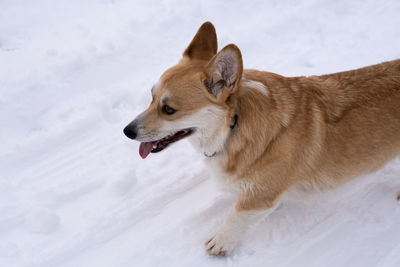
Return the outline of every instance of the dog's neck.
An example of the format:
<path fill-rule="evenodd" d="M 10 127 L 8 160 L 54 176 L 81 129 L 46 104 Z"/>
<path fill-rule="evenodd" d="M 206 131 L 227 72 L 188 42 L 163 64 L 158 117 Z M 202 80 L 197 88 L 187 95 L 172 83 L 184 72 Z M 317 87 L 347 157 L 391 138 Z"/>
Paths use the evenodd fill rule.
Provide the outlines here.
<path fill-rule="evenodd" d="M 230 137 L 228 136 L 232 134 L 232 132 L 236 126 L 238 121 L 238 115 L 236 114 L 232 117 L 231 122 L 230 129 L 229 133 L 226 139 L 225 140 Z M 207 151 L 204 151 L 203 153 L 205 157 L 211 158 L 215 156 L 219 153 L 222 152 L 222 149 L 218 150 L 215 150 L 215 151 L 211 153 Z"/>

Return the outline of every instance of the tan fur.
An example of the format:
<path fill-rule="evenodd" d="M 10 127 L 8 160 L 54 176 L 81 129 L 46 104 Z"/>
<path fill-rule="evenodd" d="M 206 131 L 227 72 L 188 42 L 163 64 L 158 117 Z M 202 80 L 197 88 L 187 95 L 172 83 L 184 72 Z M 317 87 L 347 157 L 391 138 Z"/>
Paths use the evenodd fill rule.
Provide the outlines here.
<path fill-rule="evenodd" d="M 216 156 L 207 160 L 213 161 L 224 177 L 229 177 L 228 183 L 240 182 L 248 186 L 243 186 L 236 207 L 236 212 L 268 209 L 273 207 L 284 193 L 295 186 L 324 188 L 334 186 L 360 175 L 377 170 L 400 153 L 400 60 L 391 61 L 351 71 L 319 76 L 287 78 L 276 74 L 254 70 L 242 70 L 242 61 L 239 49 L 233 45 L 227 46 L 216 55 L 217 48 L 215 30 L 211 23 L 205 23 L 199 30 L 178 64 L 165 72 L 158 83 L 152 104 L 146 112 L 144 124 L 156 131 L 159 121 L 168 120 L 177 120 L 209 106 L 216 106 L 225 112 L 224 122 L 219 129 L 228 133 L 223 149 Z M 170 117 L 160 113 L 162 97 L 168 94 L 168 104 L 180 111 Z M 254 81 L 263 84 L 268 89 L 268 94 L 241 84 L 245 81 Z M 222 85 L 216 82 L 223 76 L 220 72 L 223 66 L 236 66 Z M 226 254 L 224 249 L 215 250 L 214 245 L 207 247 L 211 254 Z M 237 124 L 233 130 L 229 129 L 234 114 L 238 115 Z M 217 61 L 222 61 L 221 65 L 216 65 Z"/>
<path fill-rule="evenodd" d="M 287 78 L 266 72 L 248 71 L 243 75 L 248 79 L 263 82 L 269 89 L 271 93 L 270 97 L 251 91 L 241 91 L 239 98 L 240 130 L 230 139 L 225 153 L 227 158 L 225 170 L 239 179 L 252 179 L 258 192 L 244 196 L 237 209 L 263 208 L 296 183 L 315 184 L 323 187 L 336 185 L 362 174 L 374 171 L 381 167 L 400 152 L 400 59 L 352 71 L 322 76 Z M 264 132 L 259 126 L 265 125 Z M 254 129 L 258 130 L 255 136 Z"/>

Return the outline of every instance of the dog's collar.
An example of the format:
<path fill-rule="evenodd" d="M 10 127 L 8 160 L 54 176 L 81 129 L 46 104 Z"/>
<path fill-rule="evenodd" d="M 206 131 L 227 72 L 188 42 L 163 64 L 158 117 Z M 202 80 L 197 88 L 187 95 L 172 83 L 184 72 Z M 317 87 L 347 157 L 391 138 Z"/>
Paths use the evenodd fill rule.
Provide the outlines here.
<path fill-rule="evenodd" d="M 213 157 L 218 153 L 216 152 L 215 152 L 210 155 L 205 152 L 203 153 L 204 155 L 205 156 L 210 158 Z"/>
<path fill-rule="evenodd" d="M 239 115 L 235 114 L 232 119 L 232 124 L 230 126 L 231 130 L 234 129 L 237 124 L 238 116 Z"/>
<path fill-rule="evenodd" d="M 230 126 L 231 131 L 236 127 L 238 119 L 238 115 L 236 113 L 232 118 L 231 122 L 232 122 Z M 209 158 L 214 157 L 217 153 L 218 152 L 211 153 L 213 154 L 208 154 L 205 152 L 204 151 L 204 156 L 209 157 Z"/>

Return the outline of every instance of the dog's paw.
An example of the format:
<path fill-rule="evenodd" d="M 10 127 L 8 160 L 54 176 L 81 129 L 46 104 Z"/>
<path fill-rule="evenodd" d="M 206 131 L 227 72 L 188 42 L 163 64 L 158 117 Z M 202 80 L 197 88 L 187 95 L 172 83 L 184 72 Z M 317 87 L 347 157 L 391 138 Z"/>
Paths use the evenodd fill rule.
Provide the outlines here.
<path fill-rule="evenodd" d="M 214 236 L 205 243 L 206 249 L 209 255 L 222 256 L 224 256 L 228 254 L 233 250 L 237 243 L 237 241 L 233 238 L 228 236 L 224 236 L 223 234 L 217 232 Z"/>

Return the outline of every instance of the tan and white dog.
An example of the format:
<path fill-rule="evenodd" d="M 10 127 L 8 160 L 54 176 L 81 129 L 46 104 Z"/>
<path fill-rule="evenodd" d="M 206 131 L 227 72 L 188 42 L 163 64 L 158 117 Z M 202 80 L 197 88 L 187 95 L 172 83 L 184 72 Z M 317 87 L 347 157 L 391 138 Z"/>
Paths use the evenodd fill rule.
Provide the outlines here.
<path fill-rule="evenodd" d="M 217 38 L 214 26 L 207 21 L 200 28 L 183 55 L 179 63 L 166 71 L 152 90 L 153 99 L 149 107 L 123 130 L 129 138 L 141 141 L 139 152 L 144 159 L 151 152 L 159 152 L 172 143 L 187 137 L 199 152 L 204 154 L 206 162 L 217 178 L 238 193 L 238 199 L 224 223 L 206 244 L 207 253 L 221 256 L 231 251 L 246 231 L 255 223 L 274 210 L 284 195 L 290 191 L 300 189 L 326 188 L 338 185 L 362 174 L 375 171 L 400 153 L 400 59 L 355 70 L 320 76 L 286 78 L 276 74 L 254 70 L 243 70 L 241 52 L 235 45 L 230 44 L 217 53 Z"/>

